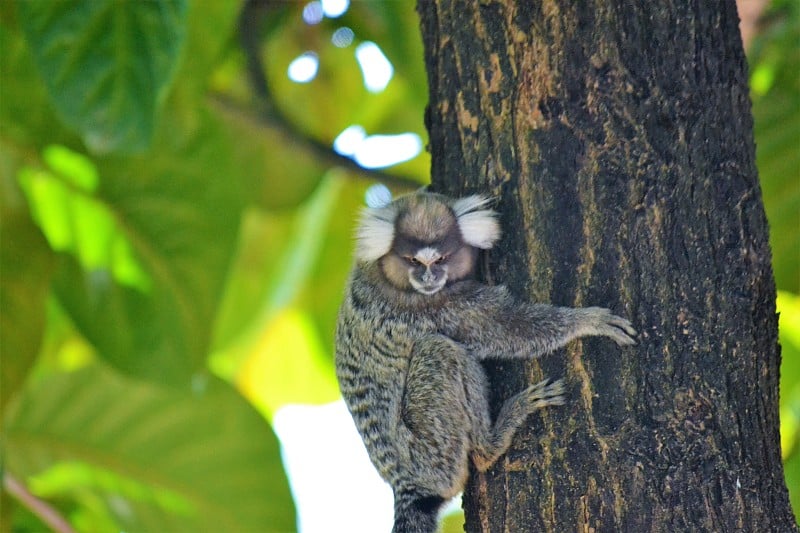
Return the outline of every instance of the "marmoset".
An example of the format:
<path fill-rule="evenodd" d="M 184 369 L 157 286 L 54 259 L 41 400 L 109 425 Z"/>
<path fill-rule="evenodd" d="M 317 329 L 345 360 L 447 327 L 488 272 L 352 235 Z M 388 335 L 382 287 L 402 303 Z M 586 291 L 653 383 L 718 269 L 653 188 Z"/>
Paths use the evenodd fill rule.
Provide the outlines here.
<path fill-rule="evenodd" d="M 506 401 L 494 422 L 490 417 L 487 379 L 480 361 L 487 358 L 531 358 L 550 352 L 579 337 L 596 335 L 609 337 L 620 345 L 633 345 L 636 332 L 629 321 L 599 307 L 570 308 L 516 301 L 505 287 L 485 285 L 475 280 L 478 251 L 491 248 L 501 235 L 496 213 L 487 207 L 490 199 L 479 195 L 456 199 L 429 192 L 419 192 L 398 198 L 381 208 L 365 208 L 357 230 L 356 258 L 337 323 L 335 365 L 341 391 L 374 466 L 394 490 L 394 533 L 432 533 L 437 529 L 437 515 L 442 504 L 462 491 L 466 481 L 470 459 L 478 471 L 486 471 L 508 448 L 514 434 L 529 414 L 545 406 L 563 404 L 563 381 L 536 383 Z"/>

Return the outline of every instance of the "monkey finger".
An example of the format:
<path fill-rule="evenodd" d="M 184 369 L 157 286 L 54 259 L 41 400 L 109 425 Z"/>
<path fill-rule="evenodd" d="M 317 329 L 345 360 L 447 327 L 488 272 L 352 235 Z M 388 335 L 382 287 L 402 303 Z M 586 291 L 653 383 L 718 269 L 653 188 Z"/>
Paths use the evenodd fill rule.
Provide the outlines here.
<path fill-rule="evenodd" d="M 548 378 L 538 383 L 529 387 L 526 391 L 529 400 L 534 409 L 548 405 L 562 405 L 564 402 L 563 396 L 564 388 L 563 380 L 559 379 L 551 383 Z"/>
<path fill-rule="evenodd" d="M 633 327 L 630 321 L 622 317 L 615 315 L 611 315 L 609 318 L 608 323 L 621 329 L 625 331 L 628 335 L 633 336 L 637 335 L 637 331 Z"/>
<path fill-rule="evenodd" d="M 636 345 L 637 343 L 635 339 L 626 332 L 618 327 L 614 326 L 609 326 L 607 330 L 603 333 L 607 336 L 614 340 L 617 344 L 621 346 Z M 635 331 L 632 332 L 635 334 Z"/>

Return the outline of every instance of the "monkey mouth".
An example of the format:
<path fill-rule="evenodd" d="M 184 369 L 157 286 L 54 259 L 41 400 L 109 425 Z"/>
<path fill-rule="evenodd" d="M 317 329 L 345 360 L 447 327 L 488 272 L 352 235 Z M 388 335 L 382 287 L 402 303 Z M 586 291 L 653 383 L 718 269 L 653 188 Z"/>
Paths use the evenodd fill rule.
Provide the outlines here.
<path fill-rule="evenodd" d="M 446 278 L 443 278 L 432 283 L 423 283 L 418 281 L 412 277 L 409 281 L 413 287 L 416 291 L 425 295 L 431 295 L 436 293 L 441 290 L 444 286 L 446 282 Z"/>

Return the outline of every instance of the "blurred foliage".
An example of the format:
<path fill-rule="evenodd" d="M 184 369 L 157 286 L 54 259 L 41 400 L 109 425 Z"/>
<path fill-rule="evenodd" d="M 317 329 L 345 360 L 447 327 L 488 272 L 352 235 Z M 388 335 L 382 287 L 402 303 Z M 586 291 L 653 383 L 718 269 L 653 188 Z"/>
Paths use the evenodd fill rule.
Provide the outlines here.
<path fill-rule="evenodd" d="M 759 31 L 748 52 L 751 74 L 751 95 L 753 102 L 754 128 L 757 150 L 757 160 L 766 210 L 771 228 L 770 240 L 773 252 L 773 267 L 778 288 L 800 294 L 800 148 L 800 38 L 800 3 L 795 0 L 773 0 L 771 7 L 761 17 Z"/>
<path fill-rule="evenodd" d="M 796 516 L 800 510 L 800 296 L 779 290 L 777 305 L 780 316 L 780 343 L 782 348 L 781 383 L 780 391 L 781 443 L 784 462 L 786 479 Z"/>
<path fill-rule="evenodd" d="M 278 532 L 293 528 L 294 516 L 283 507 L 264 504 L 285 499 L 289 488 L 279 463 L 267 463 L 264 459 L 278 454 L 278 441 L 256 411 L 228 385 L 211 379 L 195 385 L 195 390 L 170 390 L 151 383 L 132 381 L 104 367 L 93 364 L 75 372 L 50 374 L 34 381 L 13 405 L 3 434 L 8 453 L 3 468 L 27 479 L 31 490 L 43 498 L 70 501 L 69 518 L 83 530 L 176 531 L 241 531 L 257 529 L 259 524 L 269 524 Z"/>
<path fill-rule="evenodd" d="M 34 59 L 37 70 L 47 89 L 51 101 L 64 123 L 79 132 L 86 145 L 95 153 L 136 153 L 146 148 L 155 129 L 156 108 L 165 96 L 185 40 L 187 1 L 118 3 L 114 0 L 94 0 L 90 2 L 19 2 L 19 21 Z"/>
<path fill-rule="evenodd" d="M 237 2 L 131 2 L 66 0 L 59 2 L 0 2 L 0 309 L 0 396 L 2 473 L 23 482 L 32 495 L 50 504 L 79 531 L 159 530 L 288 531 L 295 529 L 295 511 L 270 420 L 276 409 L 289 402 L 327 402 L 337 397 L 331 353 L 336 312 L 350 264 L 352 222 L 371 178 L 411 187 L 426 180 L 430 160 L 425 152 L 383 174 L 367 172 L 330 149 L 336 136 L 350 125 L 360 125 L 368 134 L 425 133 L 422 116 L 428 93 L 416 14 L 405 2 L 357 2 L 343 16 L 304 23 L 304 3 L 262 2 L 268 12 L 256 28 L 267 99 L 254 85 L 238 26 L 242 6 Z M 800 487 L 800 260 L 800 179 L 800 161 L 799 12 L 794 0 L 775 0 L 750 51 L 759 169 L 768 213 L 780 299 L 783 376 L 781 386 L 782 442 L 789 486 Z M 354 51 L 367 40 L 378 44 L 395 69 L 384 91 L 367 91 Z M 38 517 L 3 493 L 0 530 L 33 531 L 44 529 Z M 310 50 L 320 64 L 313 81 L 295 84 L 286 74 L 291 61 Z M 331 42 L 336 30 L 350 28 L 353 42 Z M 445 523 L 446 530 L 460 530 L 463 518 L 458 512 Z M 800 510 L 800 493 L 792 491 L 792 503 Z"/>
<path fill-rule="evenodd" d="M 312 25 L 302 22 L 303 4 L 277 3 L 257 30 L 272 102 L 266 102 L 252 89 L 238 32 L 238 2 L 132 2 L 67 0 L 60 2 L 5 2 L 0 5 L 0 145 L 2 308 L 2 471 L 55 508 L 79 531 L 290 531 L 295 529 L 295 511 L 275 436 L 267 420 L 286 402 L 327 402 L 338 398 L 331 353 L 336 312 L 350 263 L 352 223 L 370 174 L 331 151 L 332 140 L 345 128 L 358 123 L 368 134 L 413 132 L 424 138 L 422 115 L 426 94 L 416 14 L 402 3 L 353 5 L 344 16 Z M 378 94 L 366 91 L 354 49 L 364 40 L 378 41 L 395 69 L 389 85 Z M 3 530 L 43 530 L 36 515 L 3 494 Z M 308 50 L 316 52 L 321 67 L 314 81 L 300 85 L 287 79 L 289 62 Z M 409 188 L 424 181 L 430 161 L 423 154 L 392 169 Z M 352 43 L 335 47 L 331 35 L 342 26 L 352 29 Z M 290 122 L 282 123 L 262 110 L 270 103 Z"/>
<path fill-rule="evenodd" d="M 800 516 L 800 35 L 800 3 L 795 0 L 774 0 L 760 19 L 757 35 L 748 52 L 750 67 L 757 162 L 765 205 L 770 226 L 770 238 L 773 255 L 773 268 L 779 293 L 777 305 L 780 316 L 780 341 L 782 352 L 780 398 L 781 440 L 787 485 L 795 515 Z"/>

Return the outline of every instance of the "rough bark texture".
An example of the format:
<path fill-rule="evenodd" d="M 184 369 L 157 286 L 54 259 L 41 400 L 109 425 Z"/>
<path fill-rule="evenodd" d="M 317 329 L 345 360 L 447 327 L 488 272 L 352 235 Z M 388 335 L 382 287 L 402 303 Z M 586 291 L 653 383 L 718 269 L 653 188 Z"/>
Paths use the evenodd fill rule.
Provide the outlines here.
<path fill-rule="evenodd" d="M 795 531 L 796 527 L 784 483 L 779 444 L 777 318 L 766 223 L 755 166 L 746 67 L 734 1 L 599 2 L 419 0 L 430 92 L 428 113 L 433 189 L 453 194 L 483 190 L 497 196 L 506 234 L 490 259 L 490 278 L 533 300 L 573 306 L 601 305 L 630 318 L 641 333 L 639 347 L 623 350 L 604 339 L 589 339 L 533 363 L 497 363 L 490 366 L 495 404 L 543 376 L 568 379 L 568 405 L 531 418 L 503 459 L 487 475 L 472 474 L 465 496 L 467 531 L 630 531 Z"/>

